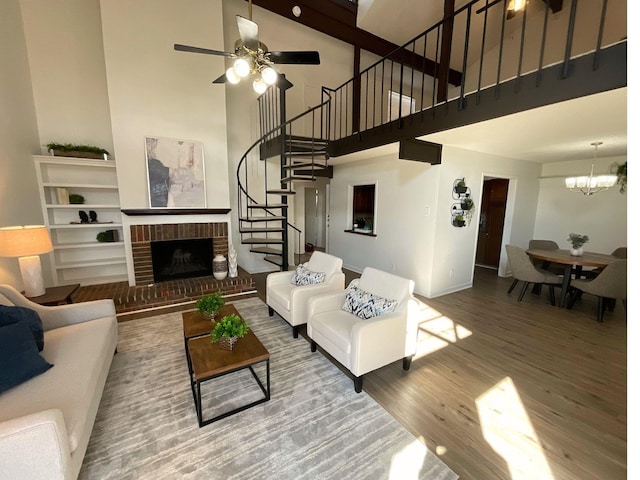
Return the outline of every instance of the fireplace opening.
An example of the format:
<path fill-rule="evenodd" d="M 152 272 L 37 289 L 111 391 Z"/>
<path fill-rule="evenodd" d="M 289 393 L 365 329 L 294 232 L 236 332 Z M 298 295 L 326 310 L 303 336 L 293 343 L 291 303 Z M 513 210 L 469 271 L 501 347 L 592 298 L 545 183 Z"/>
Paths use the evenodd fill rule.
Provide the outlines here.
<path fill-rule="evenodd" d="M 151 252 L 154 281 L 157 282 L 212 275 L 213 242 L 211 238 L 188 239 L 157 241 L 151 241 Z"/>

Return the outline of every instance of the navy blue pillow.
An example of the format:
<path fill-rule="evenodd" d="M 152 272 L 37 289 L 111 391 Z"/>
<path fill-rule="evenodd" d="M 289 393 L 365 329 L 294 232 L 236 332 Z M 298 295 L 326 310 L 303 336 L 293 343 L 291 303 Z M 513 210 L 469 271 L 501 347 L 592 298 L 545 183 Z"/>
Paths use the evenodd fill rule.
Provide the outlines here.
<path fill-rule="evenodd" d="M 0 327 L 15 323 L 25 323 L 29 328 L 37 345 L 38 351 L 42 351 L 44 347 L 44 334 L 42 322 L 36 311 L 25 307 L 0 305 Z"/>
<path fill-rule="evenodd" d="M 0 394 L 46 371 L 53 366 L 46 361 L 38 352 L 34 339 L 27 325 L 23 323 L 13 323 L 0 328 L 0 364 L 2 367 L 0 370 Z"/>

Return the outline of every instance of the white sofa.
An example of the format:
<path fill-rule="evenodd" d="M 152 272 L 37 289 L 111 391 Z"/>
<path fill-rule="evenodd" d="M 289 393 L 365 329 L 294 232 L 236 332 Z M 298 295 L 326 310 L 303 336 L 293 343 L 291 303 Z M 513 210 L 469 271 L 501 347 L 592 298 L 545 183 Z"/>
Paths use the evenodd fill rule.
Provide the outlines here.
<path fill-rule="evenodd" d="M 414 281 L 366 266 L 360 278 L 353 281 L 353 285 L 371 294 L 398 302 L 394 310 L 365 320 L 352 313 L 342 310 L 347 294 L 347 290 L 331 294 L 316 296 L 309 300 L 308 305 L 307 334 L 311 340 L 311 350 L 315 351 L 317 345 L 350 371 L 353 376 L 355 392 L 360 393 L 362 389 L 363 375 L 403 358 L 403 369 L 409 370 L 417 345 L 418 327 L 424 305 L 413 296 Z"/>
<path fill-rule="evenodd" d="M 44 327 L 44 348 L 41 355 L 54 366 L 44 373 L 0 394 L 0 479 L 5 480 L 68 480 L 77 478 L 81 467 L 107 377 L 117 345 L 117 320 L 113 300 L 103 300 L 51 307 L 41 306 L 29 301 L 10 285 L 0 285 L 0 304 L 15 305 L 30 308 L 38 312 Z"/>
<path fill-rule="evenodd" d="M 345 284 L 345 276 L 342 270 L 342 259 L 320 251 L 314 251 L 308 262 L 302 264 L 312 272 L 325 272 L 325 278 L 322 283 L 307 285 L 292 285 L 291 281 L 295 273 L 294 271 L 275 272 L 268 275 L 266 281 L 266 302 L 269 308 L 269 315 L 272 317 L 274 310 L 293 327 L 293 338 L 297 338 L 299 325 L 306 323 L 307 315 L 307 301 L 313 296 L 326 293 L 343 291 Z"/>

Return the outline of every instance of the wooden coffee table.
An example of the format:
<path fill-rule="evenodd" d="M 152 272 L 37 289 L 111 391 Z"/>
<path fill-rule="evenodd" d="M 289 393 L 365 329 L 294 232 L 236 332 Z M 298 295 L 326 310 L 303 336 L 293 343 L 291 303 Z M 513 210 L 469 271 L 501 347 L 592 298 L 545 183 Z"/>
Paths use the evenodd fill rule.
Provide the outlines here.
<path fill-rule="evenodd" d="M 199 426 L 204 426 L 270 400 L 270 357 L 269 353 L 251 329 L 245 336 L 239 339 L 232 351 L 224 350 L 216 343 L 212 343 L 209 335 L 186 339 L 187 355 L 192 390 Z M 203 419 L 201 389 L 201 384 L 206 381 L 244 369 L 249 369 L 264 395 L 263 398 L 208 419 Z M 266 362 L 266 388 L 256 373 L 253 366 L 261 362 Z M 213 327 L 209 320 L 209 330 Z"/>

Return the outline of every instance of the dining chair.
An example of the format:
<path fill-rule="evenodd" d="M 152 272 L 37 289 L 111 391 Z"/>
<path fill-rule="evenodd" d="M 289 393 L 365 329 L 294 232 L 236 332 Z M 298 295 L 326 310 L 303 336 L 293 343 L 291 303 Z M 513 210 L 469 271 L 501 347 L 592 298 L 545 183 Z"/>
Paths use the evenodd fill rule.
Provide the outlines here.
<path fill-rule="evenodd" d="M 511 293 L 519 281 L 525 282 L 518 297 L 518 302 L 522 301 L 528 287 L 531 283 L 538 284 L 545 284 L 549 286 L 550 297 L 551 305 L 555 306 L 555 297 L 554 286 L 561 286 L 562 282 L 562 277 L 546 270 L 539 268 L 534 265 L 524 249 L 511 245 L 506 245 L 508 258 L 514 280 L 507 292 Z"/>
<path fill-rule="evenodd" d="M 610 255 L 619 259 L 627 259 L 627 247 L 617 247 Z M 598 276 L 603 270 L 603 268 L 594 268 L 583 272 L 583 276 L 588 279 L 592 279 Z"/>
<path fill-rule="evenodd" d="M 529 241 L 529 249 L 552 250 L 558 250 L 559 246 L 556 241 L 548 240 L 533 239 Z"/>
<path fill-rule="evenodd" d="M 590 280 L 577 279 L 572 281 L 572 288 L 567 305 L 568 310 L 572 308 L 576 300 L 583 292 L 598 296 L 597 319 L 598 322 L 603 322 L 604 311 L 606 304 L 610 305 L 610 309 L 613 310 L 615 300 L 621 299 L 626 311 L 627 285 L 627 259 L 621 259 L 615 261 L 604 268 L 598 276 Z"/>

